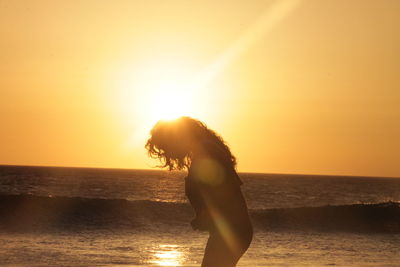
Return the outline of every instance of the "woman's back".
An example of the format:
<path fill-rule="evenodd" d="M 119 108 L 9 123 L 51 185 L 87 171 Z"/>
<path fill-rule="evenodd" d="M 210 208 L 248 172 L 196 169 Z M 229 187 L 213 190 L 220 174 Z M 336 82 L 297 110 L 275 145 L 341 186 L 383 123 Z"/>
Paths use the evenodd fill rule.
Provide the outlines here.
<path fill-rule="evenodd" d="M 223 163 L 219 158 L 215 159 L 215 154 L 204 153 L 194 158 L 192 162 L 187 180 L 187 191 L 192 191 L 195 198 L 194 202 L 199 202 L 202 207 L 208 215 L 209 222 L 213 227 L 212 231 L 219 231 L 223 228 L 229 227 L 233 231 L 243 233 L 247 233 L 253 231 L 249 217 L 246 203 L 240 188 L 242 183 L 235 170 L 229 165 Z"/>

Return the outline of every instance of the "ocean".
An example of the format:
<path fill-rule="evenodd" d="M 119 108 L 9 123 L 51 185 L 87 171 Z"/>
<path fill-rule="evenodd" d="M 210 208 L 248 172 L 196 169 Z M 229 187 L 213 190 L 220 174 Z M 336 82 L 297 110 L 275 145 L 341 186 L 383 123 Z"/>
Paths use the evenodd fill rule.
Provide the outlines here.
<path fill-rule="evenodd" d="M 0 166 L 0 266 L 200 266 L 208 234 L 192 230 L 189 223 L 194 214 L 184 195 L 184 172 L 171 172 L 159 170 L 138 170 L 47 167 Z M 355 177 L 247 173 L 240 173 L 243 183 L 242 189 L 248 204 L 255 229 L 254 239 L 249 249 L 239 262 L 238 266 L 400 266 L 400 178 Z"/>

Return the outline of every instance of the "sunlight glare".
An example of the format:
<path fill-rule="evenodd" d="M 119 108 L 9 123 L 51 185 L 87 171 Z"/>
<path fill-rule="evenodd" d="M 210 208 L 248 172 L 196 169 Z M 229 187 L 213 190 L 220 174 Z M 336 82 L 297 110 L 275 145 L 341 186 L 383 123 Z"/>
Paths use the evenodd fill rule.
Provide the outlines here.
<path fill-rule="evenodd" d="M 149 94 L 151 103 L 151 107 L 148 114 L 149 118 L 153 123 L 159 120 L 172 120 L 177 118 L 181 116 L 189 116 L 192 112 L 190 104 L 194 105 L 191 98 L 189 90 L 182 88 L 171 87 L 167 84 L 152 92 L 152 95 Z"/>
<path fill-rule="evenodd" d="M 154 255 L 155 259 L 149 262 L 161 266 L 181 266 L 183 259 L 183 253 L 175 249 L 178 247 L 175 245 L 160 245 L 159 250 L 155 251 Z"/>
<path fill-rule="evenodd" d="M 144 140 L 147 136 L 150 129 L 158 120 L 172 120 L 182 116 L 188 116 L 197 117 L 206 113 L 202 105 L 204 90 L 196 90 L 192 84 L 194 79 L 195 72 L 192 64 L 183 60 L 178 60 L 178 57 L 169 56 L 168 58 L 157 57 L 152 59 L 145 59 L 143 63 L 138 62 L 134 65 L 130 65 L 126 66 L 125 70 L 120 72 L 116 86 L 117 106 L 120 113 L 126 122 L 130 123 L 133 130 L 132 135 L 128 141 L 128 147 L 143 146 Z"/>
<path fill-rule="evenodd" d="M 152 126 L 159 120 L 171 120 L 183 116 L 189 116 L 203 119 L 214 111 L 205 106 L 208 102 L 211 95 L 216 98 L 216 92 L 209 91 L 208 84 L 213 80 L 230 64 L 248 50 L 256 42 L 267 35 L 272 29 L 293 12 L 300 3 L 300 0 L 288 0 L 284 1 L 277 1 L 269 8 L 265 12 L 255 23 L 246 30 L 209 65 L 201 71 L 192 67 L 194 62 L 188 62 L 186 58 L 181 58 L 179 51 L 171 52 L 160 50 L 160 54 L 153 54 L 138 61 L 121 72 L 117 87 L 118 107 L 127 119 L 126 120 L 134 124 L 135 129 L 129 141 L 128 147 L 142 146 Z"/>
<path fill-rule="evenodd" d="M 193 89 L 193 85 L 190 84 L 193 80 L 195 73 L 190 63 L 182 60 L 159 57 L 155 59 L 147 59 L 141 64 L 139 62 L 132 66 L 127 66 L 124 72 L 122 72 L 117 85 L 119 108 L 128 116 L 136 119 L 139 117 L 144 120 L 149 121 L 153 124 L 159 120 L 170 120 L 184 115 L 188 116 L 193 115 L 199 110 L 199 92 Z"/>

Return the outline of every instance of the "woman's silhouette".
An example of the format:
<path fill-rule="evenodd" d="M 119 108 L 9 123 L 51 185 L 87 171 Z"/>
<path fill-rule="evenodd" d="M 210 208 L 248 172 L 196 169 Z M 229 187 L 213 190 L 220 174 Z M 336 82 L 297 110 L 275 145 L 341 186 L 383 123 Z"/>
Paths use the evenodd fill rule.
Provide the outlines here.
<path fill-rule="evenodd" d="M 221 137 L 203 123 L 190 117 L 182 117 L 174 121 L 159 121 L 151 131 L 151 136 L 145 145 L 150 157 L 159 159 L 162 163 L 162 167 L 167 167 L 171 170 L 177 170 L 188 169 L 188 175 L 185 179 L 185 186 L 186 194 L 196 214 L 191 223 L 193 230 L 206 230 L 210 234 L 203 259 L 202 266 L 210 266 L 217 267 L 234 266 L 250 245 L 252 238 L 253 230 L 248 213 L 248 209 L 240 188 L 242 183 L 235 170 L 236 160 Z"/>

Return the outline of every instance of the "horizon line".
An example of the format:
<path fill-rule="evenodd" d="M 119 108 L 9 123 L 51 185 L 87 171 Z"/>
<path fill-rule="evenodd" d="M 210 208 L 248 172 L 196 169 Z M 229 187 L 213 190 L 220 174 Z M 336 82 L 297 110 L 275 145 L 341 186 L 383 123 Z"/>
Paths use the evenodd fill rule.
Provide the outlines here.
<path fill-rule="evenodd" d="M 128 170 L 151 171 L 170 171 L 162 168 L 138 168 L 116 167 L 104 167 L 82 166 L 78 166 L 44 165 L 40 165 L 30 164 L 26 165 L 14 164 L 1 164 L 0 162 L 0 167 L 37 167 L 60 168 L 65 168 L 88 169 L 99 169 L 122 170 Z M 238 171 L 238 173 L 247 174 L 254 174 L 277 175 L 300 176 L 317 176 L 334 177 L 369 178 L 392 178 L 396 179 L 400 178 L 400 176 L 383 176 L 361 175 L 331 174 L 320 174 L 316 173 L 312 174 L 308 173 L 287 173 L 267 172 L 245 171 Z"/>

